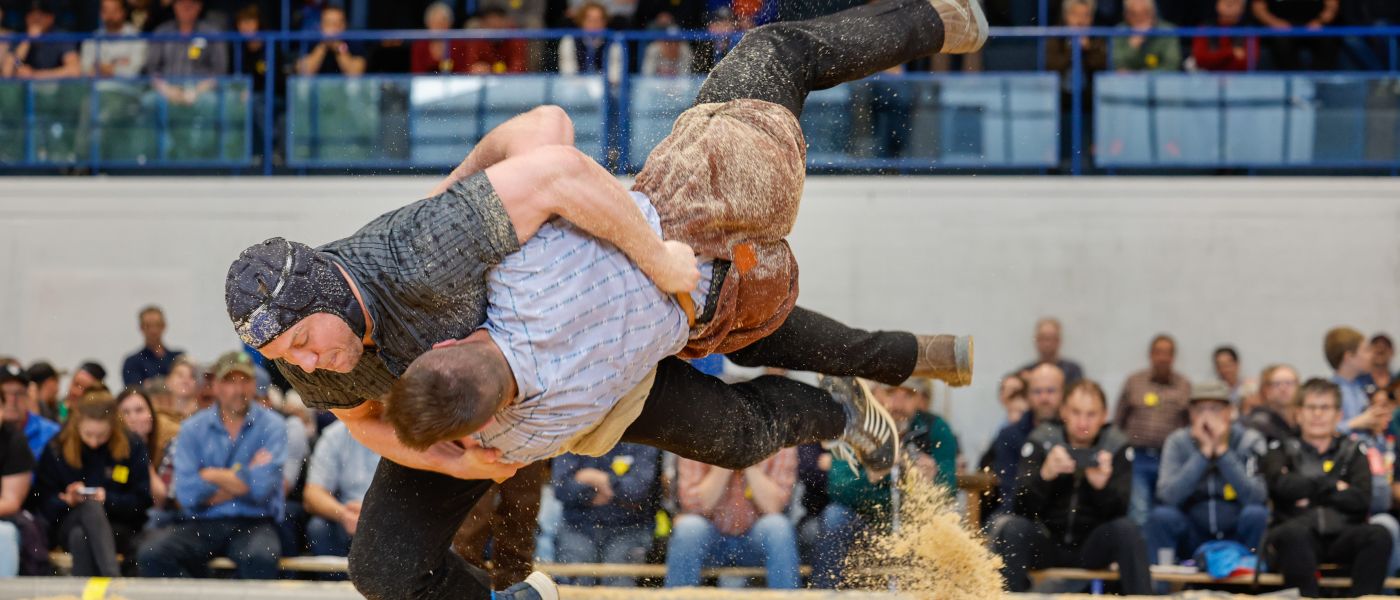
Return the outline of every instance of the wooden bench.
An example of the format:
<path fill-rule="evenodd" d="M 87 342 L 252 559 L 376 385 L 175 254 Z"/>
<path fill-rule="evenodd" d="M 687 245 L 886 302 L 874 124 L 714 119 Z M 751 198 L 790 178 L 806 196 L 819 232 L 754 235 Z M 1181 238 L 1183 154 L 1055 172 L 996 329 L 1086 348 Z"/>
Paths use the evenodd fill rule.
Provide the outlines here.
<path fill-rule="evenodd" d="M 1255 584 L 1255 577 L 1251 575 L 1243 575 L 1220 580 L 1214 579 L 1204 572 L 1185 573 L 1175 570 L 1159 569 L 1154 567 L 1152 575 L 1154 582 L 1168 583 L 1175 591 L 1187 585 L 1215 585 L 1248 586 Z M 1117 581 L 1119 577 L 1116 570 L 1092 570 L 1065 568 L 1052 568 L 1031 572 L 1030 577 L 1033 583 L 1038 584 L 1045 581 Z M 1320 577 L 1319 586 L 1327 588 L 1347 588 L 1352 585 L 1350 577 Z M 1282 575 L 1275 573 L 1263 573 L 1259 575 L 1257 583 L 1262 586 L 1279 587 L 1283 585 Z M 1391 589 L 1400 589 L 1400 576 L 1386 579 L 1385 587 Z"/>
<path fill-rule="evenodd" d="M 664 578 L 667 566 L 663 564 L 558 563 L 542 563 L 535 563 L 535 569 L 556 577 L 643 577 Z M 324 556 L 301 556 L 281 558 L 278 566 L 283 572 L 326 574 L 346 574 L 348 570 L 348 559 L 344 557 Z M 702 577 L 766 577 L 766 569 L 762 567 L 710 567 L 702 570 Z M 72 566 L 72 556 L 64 552 L 50 552 L 51 564 L 62 573 L 70 573 Z M 234 570 L 237 565 L 228 557 L 216 557 L 207 564 L 211 570 Z M 811 567 L 804 565 L 799 568 L 803 576 L 810 575 Z"/>

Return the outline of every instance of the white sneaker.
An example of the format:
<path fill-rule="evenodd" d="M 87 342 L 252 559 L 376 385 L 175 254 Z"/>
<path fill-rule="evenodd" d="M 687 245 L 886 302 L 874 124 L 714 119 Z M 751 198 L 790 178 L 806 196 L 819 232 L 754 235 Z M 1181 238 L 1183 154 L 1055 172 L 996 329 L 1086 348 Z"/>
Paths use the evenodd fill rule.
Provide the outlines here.
<path fill-rule="evenodd" d="M 944 24 L 944 43 L 940 53 L 945 54 L 964 54 L 977 52 L 985 43 L 989 34 L 989 27 L 979 0 L 930 0 L 931 5 L 936 9 Z"/>

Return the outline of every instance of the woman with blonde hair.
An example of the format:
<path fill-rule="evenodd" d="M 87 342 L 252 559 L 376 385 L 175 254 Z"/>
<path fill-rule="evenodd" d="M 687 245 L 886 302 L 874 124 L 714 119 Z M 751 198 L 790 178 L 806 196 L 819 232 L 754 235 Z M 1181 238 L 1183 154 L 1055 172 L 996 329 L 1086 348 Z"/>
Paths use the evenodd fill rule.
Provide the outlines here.
<path fill-rule="evenodd" d="M 120 576 L 117 554 L 125 551 L 130 556 L 130 547 L 146 518 L 146 509 L 152 505 L 150 486 L 150 467 L 146 447 L 139 437 L 128 434 L 119 417 L 117 402 L 108 391 L 88 391 L 75 405 L 64 428 L 44 450 L 36 472 L 34 502 L 40 515 L 48 522 L 52 542 L 73 554 L 73 576 Z"/>

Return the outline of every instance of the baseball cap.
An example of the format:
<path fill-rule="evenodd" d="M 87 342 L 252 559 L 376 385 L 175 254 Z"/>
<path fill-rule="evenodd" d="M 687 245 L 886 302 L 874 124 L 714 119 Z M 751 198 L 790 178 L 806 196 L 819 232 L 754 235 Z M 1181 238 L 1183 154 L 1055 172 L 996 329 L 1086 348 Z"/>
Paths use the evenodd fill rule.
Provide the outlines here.
<path fill-rule="evenodd" d="M 219 356 L 214 365 L 213 370 L 216 380 L 221 379 L 232 373 L 242 373 L 251 378 L 256 378 L 256 370 L 249 355 L 240 351 L 232 351 Z"/>
<path fill-rule="evenodd" d="M 13 364 L 6 364 L 0 367 L 0 383 L 4 383 L 12 381 L 16 381 L 27 385 L 30 381 L 28 374 L 21 368 Z"/>
<path fill-rule="evenodd" d="M 30 381 L 36 383 L 43 383 L 51 379 L 57 379 L 61 374 L 48 362 L 41 361 L 33 364 L 29 367 L 27 374 Z"/>
<path fill-rule="evenodd" d="M 1201 401 L 1216 401 L 1228 403 L 1230 400 L 1230 391 L 1228 386 L 1223 382 L 1216 380 L 1199 382 L 1192 385 L 1189 402 L 1194 403 Z"/>

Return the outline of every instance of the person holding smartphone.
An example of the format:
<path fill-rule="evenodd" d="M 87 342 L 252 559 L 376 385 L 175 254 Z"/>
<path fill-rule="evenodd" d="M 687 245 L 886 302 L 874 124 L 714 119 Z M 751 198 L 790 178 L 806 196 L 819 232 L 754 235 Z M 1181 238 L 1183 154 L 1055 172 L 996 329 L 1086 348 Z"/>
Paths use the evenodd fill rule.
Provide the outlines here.
<path fill-rule="evenodd" d="M 44 449 L 36 471 L 33 500 L 38 512 L 48 523 L 52 543 L 65 549 L 73 555 L 72 575 L 113 577 L 121 575 L 117 554 L 131 555 L 130 547 L 146 518 L 146 510 L 152 505 L 149 459 L 145 445 L 139 437 L 129 434 L 120 421 L 117 402 L 105 388 L 87 392 L 73 408 L 73 413 L 65 427 Z"/>

